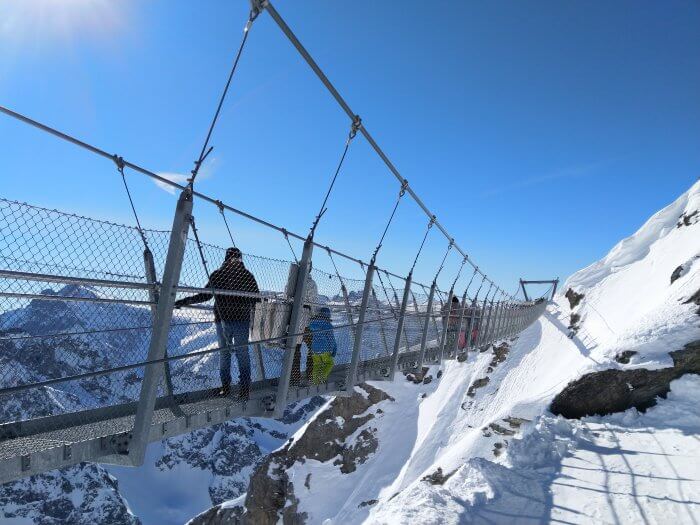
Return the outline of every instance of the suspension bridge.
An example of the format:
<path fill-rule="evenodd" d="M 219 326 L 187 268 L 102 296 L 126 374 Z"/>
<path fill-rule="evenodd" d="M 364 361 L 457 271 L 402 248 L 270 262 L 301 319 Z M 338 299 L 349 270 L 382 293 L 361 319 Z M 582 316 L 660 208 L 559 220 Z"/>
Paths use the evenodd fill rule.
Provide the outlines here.
<path fill-rule="evenodd" d="M 0 198 L 0 483 L 87 461 L 136 466 L 143 464 L 148 443 L 240 417 L 283 417 L 290 404 L 317 395 L 351 395 L 355 385 L 367 380 L 392 381 L 398 372 L 420 372 L 424 365 L 462 358 L 469 352 L 517 335 L 544 313 L 547 298 L 530 299 L 525 288 L 528 283 L 549 283 L 552 298 L 558 281 L 520 281 L 525 300 L 519 300 L 494 283 L 469 257 L 409 185 L 269 1 L 253 0 L 244 34 L 202 148 L 187 184 L 178 184 L 132 162 L 5 107 L 1 113 L 113 162 L 122 180 L 136 226 L 117 224 Z M 211 148 L 209 144 L 254 21 L 265 11 L 270 15 L 350 119 L 350 128 L 340 159 L 308 235 L 297 234 L 196 190 L 194 182 Z M 314 235 L 353 140 L 359 135 L 367 141 L 400 185 L 378 242 L 367 262 L 315 241 Z M 280 233 L 291 247 L 290 238 L 304 243 L 301 256 L 289 262 L 250 254 L 231 255 L 226 249 L 203 241 L 195 222 L 195 206 L 214 206 L 222 217 L 232 245 L 236 244 L 226 216 L 233 214 Z M 422 240 L 405 277 L 378 266 L 379 253 L 398 207 L 406 195 L 415 201 L 428 218 Z M 129 172 L 149 177 L 180 192 L 169 232 L 143 228 L 126 178 Z M 447 242 L 431 283 L 422 284 L 412 278 L 430 231 L 438 230 Z M 442 288 L 438 283 L 450 253 L 461 258 L 458 270 Z M 229 316 L 245 326 L 248 343 L 224 335 Z M 358 267 L 362 279 L 341 275 L 335 260 L 341 258 Z M 221 363 L 232 361 L 232 388 L 219 390 L 224 378 Z M 255 286 L 241 286 L 239 275 L 249 275 Z M 320 257 L 330 263 L 331 273 L 318 269 Z M 327 356 L 322 374 L 314 355 Z M 468 282 L 463 290 L 457 288 L 461 278 Z"/>

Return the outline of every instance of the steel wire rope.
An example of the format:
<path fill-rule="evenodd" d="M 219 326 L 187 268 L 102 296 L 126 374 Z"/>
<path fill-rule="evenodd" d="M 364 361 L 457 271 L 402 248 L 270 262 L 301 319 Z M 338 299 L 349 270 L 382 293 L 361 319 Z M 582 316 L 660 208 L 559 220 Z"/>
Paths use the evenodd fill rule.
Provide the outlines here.
<path fill-rule="evenodd" d="M 404 181 L 399 192 L 397 199 L 383 232 L 372 256 L 372 261 L 375 262 L 379 251 L 381 248 L 386 235 L 395 215 L 402 198 L 406 194 L 407 181 Z"/>
<path fill-rule="evenodd" d="M 70 135 L 0 105 L 0 112 L 5 114 L 25 124 L 29 125 L 97 155 L 113 161 L 113 155 L 95 146 Z M 124 159 L 124 166 L 161 183 L 181 191 L 190 190 L 193 196 L 218 206 L 221 201 L 187 186 L 173 181 L 130 161 Z M 275 230 L 286 236 L 291 236 L 304 242 L 305 237 L 246 212 L 224 203 L 224 208 L 240 216 L 271 229 Z M 366 264 L 362 260 L 332 248 L 332 252 L 339 256 L 362 265 Z M 325 249 L 327 247 L 312 240 L 314 245 Z"/>
<path fill-rule="evenodd" d="M 350 144 L 355 137 L 361 125 L 361 118 L 356 114 L 351 125 L 351 129 L 346 140 L 343 152 L 322 203 L 318 213 L 314 220 L 310 229 L 309 237 L 313 238 L 316 229 L 322 217 L 327 210 L 326 205 L 344 162 L 348 152 Z"/>
<path fill-rule="evenodd" d="M 5 395 L 20 391 L 29 390 L 33 388 L 38 388 L 64 382 L 72 381 L 129 370 L 155 364 L 166 363 L 173 361 L 194 358 L 219 352 L 225 347 L 219 347 L 200 350 L 184 354 L 143 361 L 136 363 L 118 366 L 107 369 L 87 372 L 79 374 L 18 385 L 10 387 L 0 388 L 0 395 Z M 279 336 L 260 340 L 248 344 L 264 344 L 281 340 L 291 337 L 299 337 L 303 335 L 303 331 L 296 334 Z M 360 323 L 353 325 L 348 324 L 336 326 L 330 329 L 319 329 L 318 332 L 327 332 L 339 329 L 355 326 Z M 365 320 L 363 324 L 369 324 L 392 319 L 388 316 L 375 319 Z M 233 349 L 246 346 L 246 344 L 233 344 L 226 347 Z"/>
<path fill-rule="evenodd" d="M 253 0 L 255 7 L 258 11 L 267 10 L 272 18 L 336 101 L 349 118 L 353 119 L 356 114 L 331 82 L 326 75 L 281 16 L 269 0 Z M 407 183 L 398 170 L 378 144 L 363 125 L 360 131 L 371 146 L 390 171 L 402 184 L 406 183 L 406 190 L 428 217 L 435 216 Z M 454 238 L 450 236 L 446 229 L 436 220 L 436 224 L 445 237 L 449 239 L 454 243 Z M 455 244 L 457 251 L 464 256 L 468 254 Z M 470 260 L 470 264 L 475 268 L 478 267 Z"/>
<path fill-rule="evenodd" d="M 190 188 L 194 186 L 194 182 L 204 160 L 211 150 L 207 150 L 208 145 L 222 108 L 224 102 L 240 59 L 243 50 L 248 38 L 249 32 L 253 22 L 259 14 L 259 10 L 252 9 L 249 14 L 249 18 L 244 28 L 244 34 L 239 47 L 222 94 L 220 98 L 213 118 L 210 125 L 201 151 L 197 161 L 195 161 L 195 166 L 191 173 L 191 177 L 189 181 Z"/>
<path fill-rule="evenodd" d="M 434 215 L 430 220 L 428 224 L 427 228 L 421 243 L 410 270 L 408 274 L 412 275 L 416 265 L 419 257 L 422 251 L 426 241 L 429 233 L 433 226 L 435 221 Z"/>
<path fill-rule="evenodd" d="M 113 158 L 121 177 L 136 223 L 136 228 L 140 236 L 146 250 L 150 252 L 150 248 L 146 237 L 138 216 L 128 184 L 126 180 L 124 169 L 125 165 L 124 159 L 122 157 L 115 154 Z"/>
<path fill-rule="evenodd" d="M 225 214 L 224 205 L 221 201 L 217 201 L 217 205 L 224 222 L 227 231 L 232 244 L 232 247 L 236 248 L 236 244 L 234 239 Z"/>

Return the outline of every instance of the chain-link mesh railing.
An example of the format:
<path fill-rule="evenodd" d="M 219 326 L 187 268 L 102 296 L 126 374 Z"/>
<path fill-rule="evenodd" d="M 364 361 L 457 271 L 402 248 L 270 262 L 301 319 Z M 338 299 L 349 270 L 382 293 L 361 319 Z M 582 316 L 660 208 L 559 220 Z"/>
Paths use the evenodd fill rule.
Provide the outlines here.
<path fill-rule="evenodd" d="M 89 433 L 86 423 L 101 421 L 100 433 L 129 432 L 141 394 L 158 301 L 171 232 L 144 230 L 146 246 L 137 228 L 100 221 L 16 202 L 0 199 L 0 442 L 0 456 L 14 453 L 11 444 L 17 425 L 52 416 L 66 416 L 73 440 L 78 432 Z M 152 420 L 162 423 L 212 408 L 212 402 L 243 406 L 273 397 L 282 378 L 286 352 L 293 352 L 288 389 L 298 398 L 318 392 L 352 388 L 344 382 L 353 359 L 365 281 L 313 268 L 308 275 L 298 334 L 288 334 L 299 264 L 256 256 L 200 242 L 193 228 L 184 249 L 173 316 L 168 329 L 165 355 L 154 364 L 164 369 Z M 531 304 L 496 305 L 468 302 L 467 306 L 437 288 L 431 303 L 429 287 L 413 282 L 405 296 L 406 281 L 377 269 L 367 303 L 359 349 L 359 363 L 353 380 L 389 378 L 395 361 L 401 369 L 421 367 L 420 350 L 425 350 L 424 362 L 437 362 L 443 350 L 456 348 L 465 351 L 516 333 L 533 320 Z M 406 301 L 401 332 L 399 326 L 404 296 Z"/>

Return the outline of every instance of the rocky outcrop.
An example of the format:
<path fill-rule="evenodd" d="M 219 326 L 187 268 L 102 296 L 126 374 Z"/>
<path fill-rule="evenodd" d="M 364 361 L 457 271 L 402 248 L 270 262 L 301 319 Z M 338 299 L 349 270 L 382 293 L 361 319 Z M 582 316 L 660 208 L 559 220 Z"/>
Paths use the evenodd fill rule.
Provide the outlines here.
<path fill-rule="evenodd" d="M 369 409 L 383 400 L 394 400 L 384 392 L 367 384 L 361 384 L 351 397 L 336 397 L 308 425 L 302 435 L 295 440 L 291 440 L 281 449 L 271 454 L 260 464 L 251 477 L 245 500 L 241 506 L 228 508 L 216 507 L 192 520 L 191 525 L 214 525 L 233 523 L 272 525 L 281 521 L 286 524 L 306 523 L 309 517 L 298 509 L 299 500 L 295 493 L 295 487 L 287 472 L 296 464 L 311 459 L 322 462 L 332 462 L 338 467 L 341 474 L 352 472 L 375 452 L 379 445 L 375 428 L 367 425 L 376 415 Z M 313 490 L 314 479 L 308 475 L 303 481 L 308 489 Z M 347 439 L 357 433 L 351 443 Z"/>
<path fill-rule="evenodd" d="M 572 310 L 578 306 L 583 298 L 584 298 L 584 294 L 575 292 L 572 288 L 569 288 L 565 294 L 565 298 L 567 298 L 569 302 L 570 308 Z"/>
<path fill-rule="evenodd" d="M 656 397 L 665 397 L 670 389 L 670 382 L 687 373 L 700 374 L 700 339 L 685 346 L 682 350 L 670 352 L 675 366 L 658 370 L 635 369 L 629 370 L 610 369 L 587 374 L 566 386 L 555 398 L 549 408 L 553 413 L 568 418 L 579 418 L 592 415 L 604 415 L 623 411 L 633 407 L 643 411 L 656 404 Z"/>

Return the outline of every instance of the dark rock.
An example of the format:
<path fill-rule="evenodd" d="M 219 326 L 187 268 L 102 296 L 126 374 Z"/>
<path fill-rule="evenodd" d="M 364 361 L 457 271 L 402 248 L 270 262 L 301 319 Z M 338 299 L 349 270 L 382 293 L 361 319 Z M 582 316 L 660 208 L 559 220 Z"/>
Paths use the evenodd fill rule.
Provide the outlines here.
<path fill-rule="evenodd" d="M 432 382 L 432 377 L 430 374 L 423 379 L 422 383 L 427 385 L 428 384 Z"/>
<path fill-rule="evenodd" d="M 684 213 L 680 216 L 676 226 L 680 228 L 684 226 L 690 226 L 696 223 L 700 220 L 699 210 L 696 210 L 688 214 Z"/>
<path fill-rule="evenodd" d="M 575 292 L 572 288 L 569 288 L 565 294 L 565 297 L 569 300 L 570 309 L 572 310 L 577 307 L 585 296 L 584 294 Z"/>
<path fill-rule="evenodd" d="M 463 362 L 467 361 L 468 357 L 468 353 L 467 352 L 463 352 L 458 354 L 457 359 L 458 362 Z"/>
<path fill-rule="evenodd" d="M 361 502 L 358 506 L 358 508 L 362 508 L 375 505 L 378 501 L 377 499 L 371 499 Z"/>
<path fill-rule="evenodd" d="M 684 304 L 691 304 L 693 303 L 697 305 L 700 305 L 700 290 L 699 288 L 696 292 L 685 301 L 684 300 Z M 700 309 L 696 312 L 700 315 Z"/>
<path fill-rule="evenodd" d="M 519 429 L 522 425 L 523 423 L 531 421 L 526 419 L 510 416 L 507 417 L 502 420 L 507 423 L 511 428 Z"/>
<path fill-rule="evenodd" d="M 493 346 L 493 357 L 490 363 L 490 367 L 491 371 L 501 363 L 505 360 L 510 350 L 510 347 L 505 341 L 498 346 Z"/>
<path fill-rule="evenodd" d="M 378 448 L 379 442 L 376 436 L 377 428 L 371 429 L 364 429 L 358 436 L 355 443 L 352 447 L 343 447 L 342 456 L 341 460 L 337 460 L 333 463 L 340 466 L 340 470 L 344 475 L 356 471 L 356 464 L 363 464 Z"/>
<path fill-rule="evenodd" d="M 570 320 L 568 328 L 572 330 L 576 330 L 579 328 L 578 325 L 579 320 L 580 321 L 581 317 L 580 315 L 576 313 L 572 313 L 570 316 Z"/>
<path fill-rule="evenodd" d="M 637 354 L 639 352 L 628 350 L 622 352 L 617 354 L 615 357 L 615 361 L 622 364 L 629 364 L 631 357 Z"/>
<path fill-rule="evenodd" d="M 297 462 L 302 463 L 311 458 L 324 463 L 338 457 L 334 464 L 340 467 L 341 474 L 354 471 L 357 465 L 363 463 L 378 447 L 375 427 L 362 430 L 353 444 L 345 444 L 346 439 L 375 417 L 368 409 L 382 401 L 394 399 L 383 391 L 363 383 L 359 387 L 365 394 L 355 391 L 351 397 L 336 397 L 307 427 L 304 433 L 295 441 L 290 441 L 282 448 L 268 456 L 253 473 L 246 496 L 243 512 L 240 517 L 240 523 L 270 525 L 280 522 L 294 524 L 306 523 L 308 516 L 298 511 L 299 501 L 294 492 L 294 485 L 286 472 Z"/>
<path fill-rule="evenodd" d="M 244 523 L 243 514 L 244 510 L 240 507 L 231 507 L 221 508 L 221 506 L 215 506 L 191 520 L 187 525 L 239 525 Z"/>
<path fill-rule="evenodd" d="M 683 265 L 679 265 L 681 266 L 676 267 L 672 273 L 670 279 L 670 284 L 672 284 L 680 277 L 683 270 Z"/>
<path fill-rule="evenodd" d="M 438 370 L 437 374 L 436 375 L 437 379 L 440 379 L 442 377 L 443 373 L 443 371 L 442 370 Z"/>
<path fill-rule="evenodd" d="M 488 426 L 496 433 L 502 435 L 511 436 L 515 434 L 516 433 L 512 430 L 508 429 L 495 423 L 492 423 Z"/>
<path fill-rule="evenodd" d="M 489 383 L 490 380 L 488 376 L 475 380 L 469 388 L 467 394 L 467 396 L 471 397 L 475 397 L 476 393 L 476 390 L 485 386 Z"/>
<path fill-rule="evenodd" d="M 623 411 L 633 407 L 641 411 L 655 405 L 657 396 L 665 397 L 670 389 L 670 382 L 686 373 L 700 373 L 700 340 L 685 345 L 683 350 L 669 352 L 674 362 L 673 367 L 656 370 L 637 369 L 629 370 L 621 370 L 611 369 L 587 374 L 566 386 L 555 398 L 549 409 L 555 414 L 570 418 L 579 418 L 592 415 L 604 415 Z"/>
<path fill-rule="evenodd" d="M 422 367 L 421 372 L 408 372 L 404 374 L 407 380 L 415 384 L 419 384 L 423 383 L 427 373 L 429 369 L 428 367 Z"/>
<path fill-rule="evenodd" d="M 494 442 L 494 447 L 493 452 L 494 456 L 499 457 L 503 452 L 505 445 L 505 444 L 500 442 L 496 442 L 495 444 Z"/>
<path fill-rule="evenodd" d="M 422 481 L 430 483 L 432 485 L 443 485 L 456 471 L 456 469 L 451 472 L 447 474 L 443 474 L 442 468 L 438 467 L 436 471 L 431 474 L 427 475 L 422 478 Z"/>

